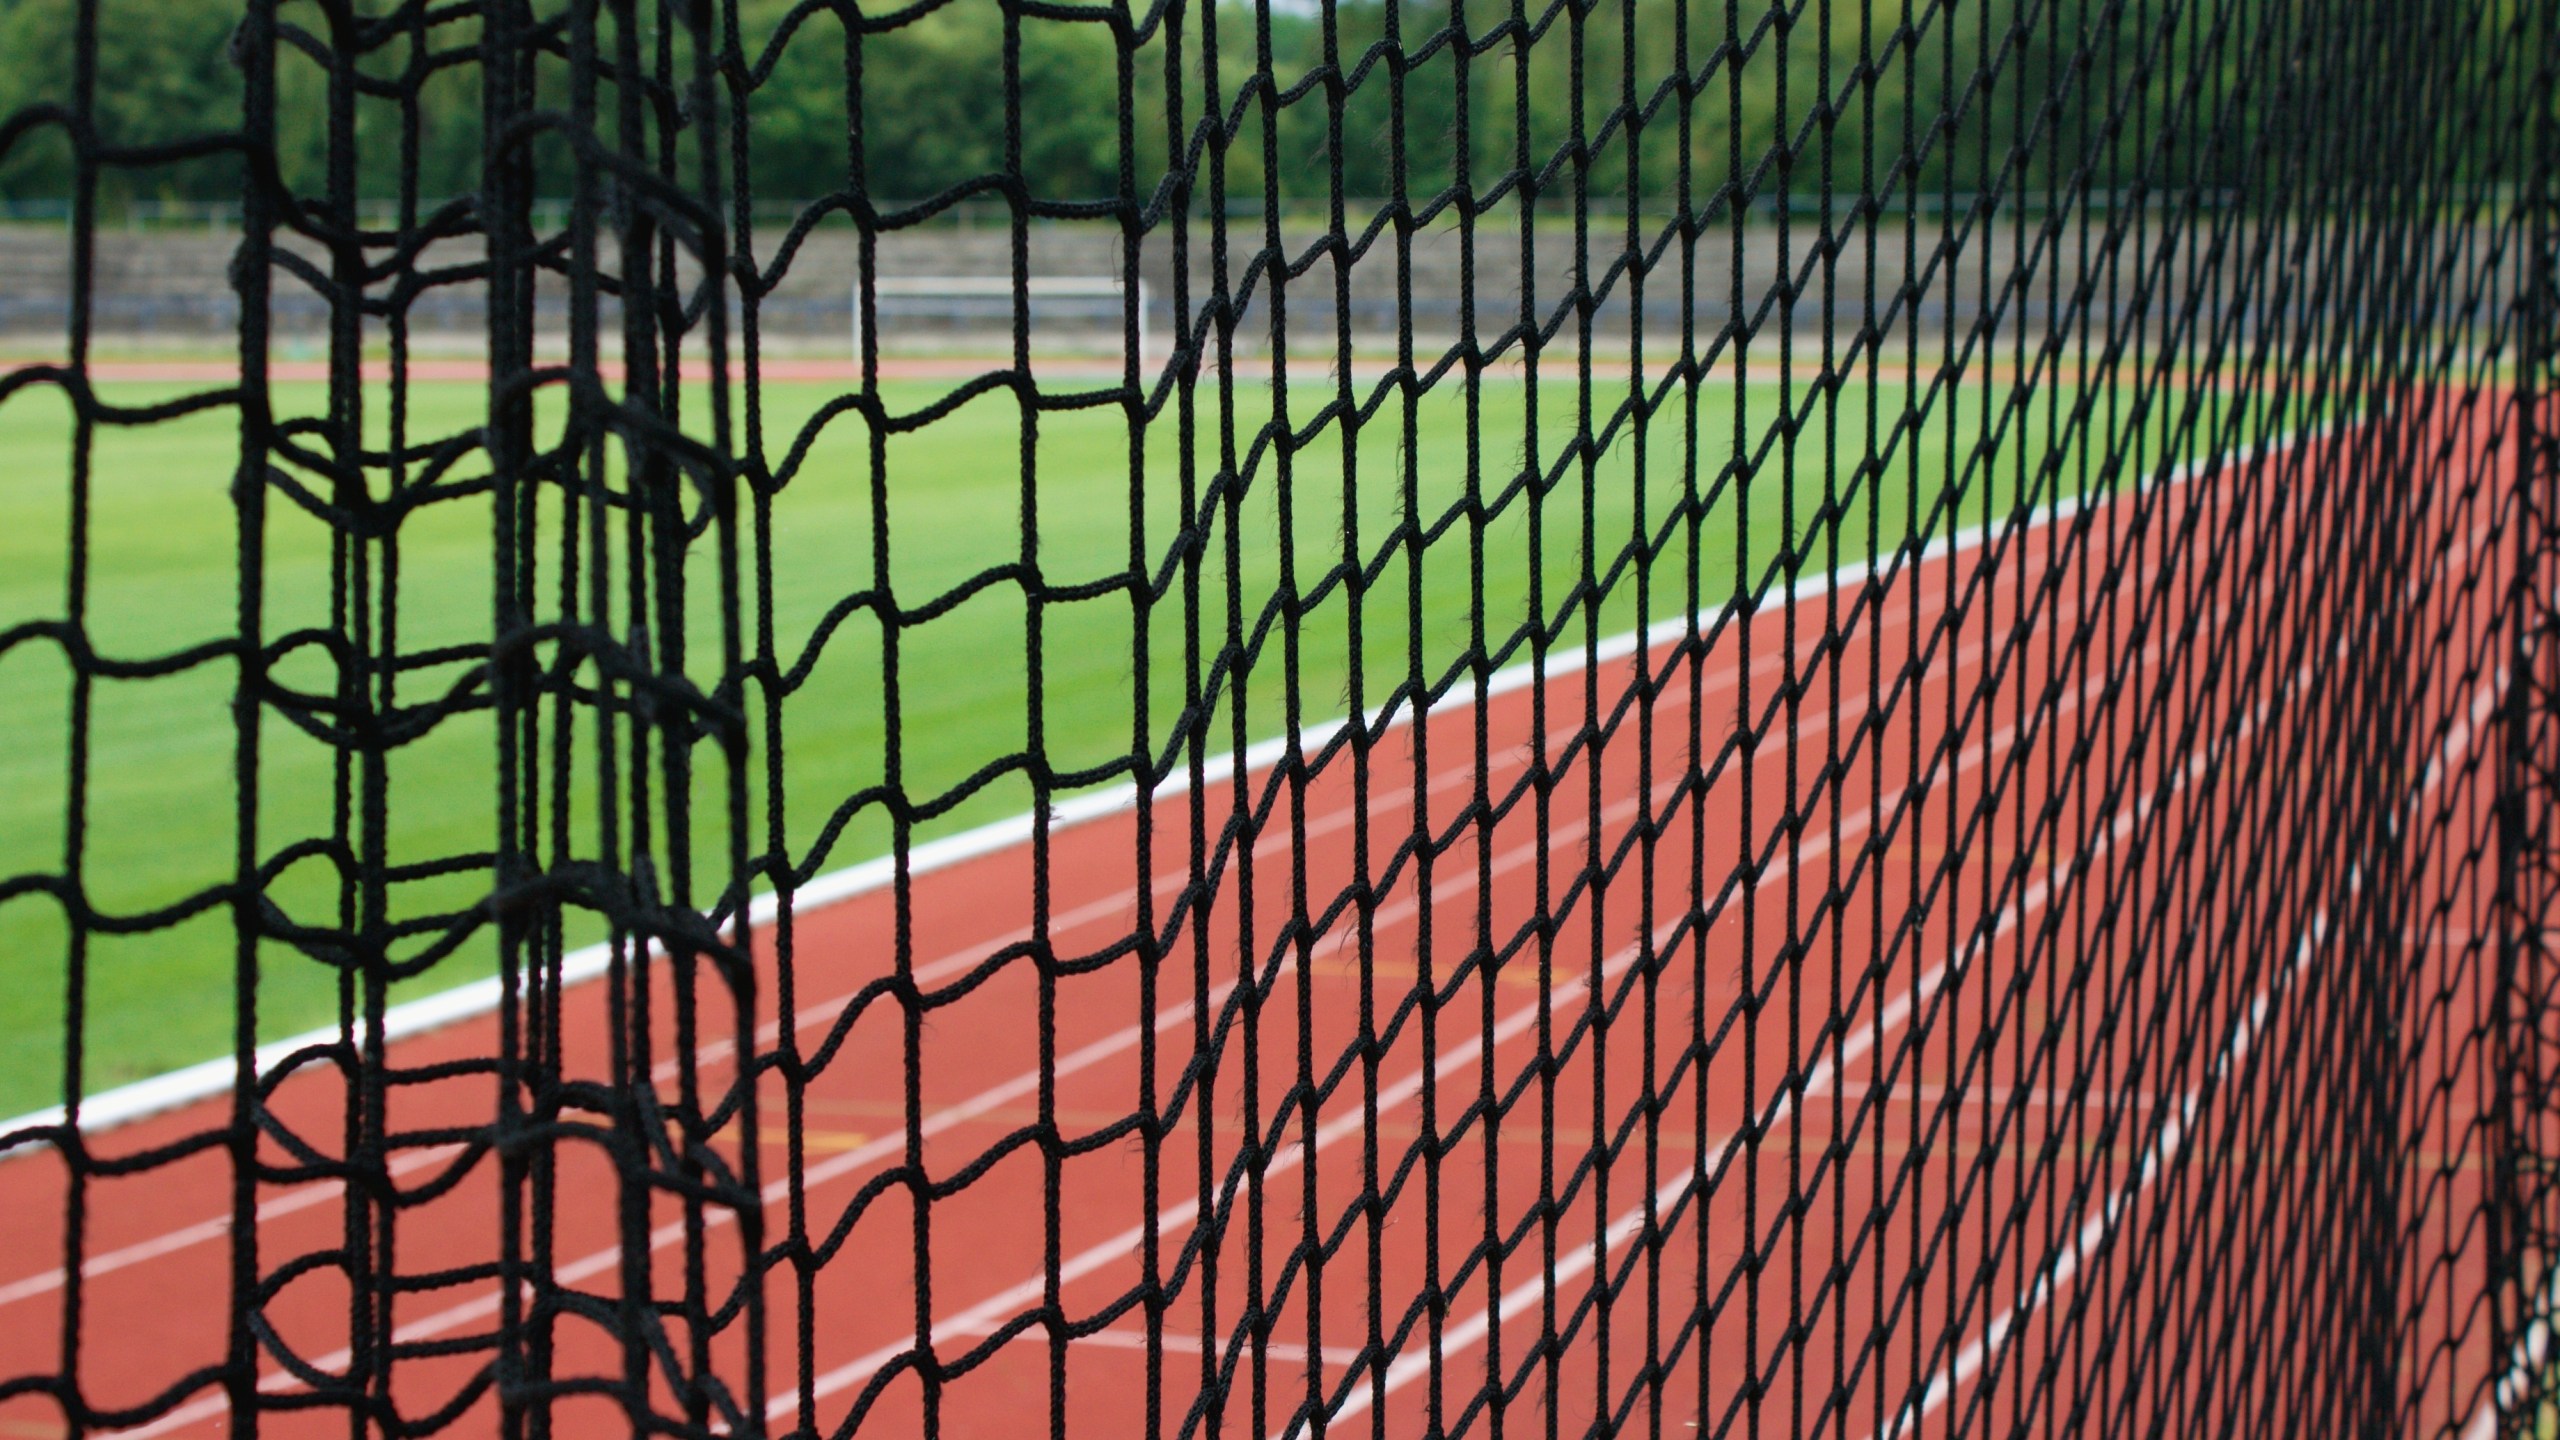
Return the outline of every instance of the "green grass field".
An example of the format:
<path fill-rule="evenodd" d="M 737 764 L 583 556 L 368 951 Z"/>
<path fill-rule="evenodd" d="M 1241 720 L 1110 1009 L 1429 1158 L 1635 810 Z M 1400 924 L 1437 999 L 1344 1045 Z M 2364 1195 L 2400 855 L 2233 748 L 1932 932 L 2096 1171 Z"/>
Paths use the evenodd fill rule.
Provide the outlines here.
<path fill-rule="evenodd" d="M 2053 456 L 2066 494 L 2085 482 L 2054 430 L 2078 396 L 2040 392 L 2011 414 L 1977 382 L 1934 405 L 1916 439 L 1893 448 L 1883 482 L 1848 494 L 1843 523 L 1817 534 L 1814 510 L 1869 449 L 1863 394 L 1839 406 L 1836 476 L 1821 410 L 1787 455 L 1773 445 L 1739 491 L 1720 479 L 1738 449 L 1767 446 L 1781 400 L 1776 384 L 1702 389 L 1693 469 L 1680 405 L 1604 453 L 1552 492 L 1503 495 L 1530 448 L 1527 390 L 1514 380 L 1486 382 L 1474 428 L 1485 515 L 1466 520 L 1469 418 L 1455 386 L 1424 397 L 1410 457 L 1416 514 L 1443 528 L 1422 552 L 1418 628 L 1402 550 L 1385 557 L 1359 607 L 1368 703 L 1406 676 L 1417 627 L 1425 673 L 1438 677 L 1468 654 L 1479 549 L 1486 631 L 1499 644 L 1525 623 L 1534 584 L 1554 612 L 1592 553 L 1604 572 L 1641 531 L 1657 531 L 1693 482 L 1713 496 L 1693 553 L 1709 606 L 1731 597 L 1746 535 L 1757 573 L 1777 554 L 1790 489 L 1809 570 L 1866 553 L 1870 504 L 1889 549 L 1968 457 L 1987 447 L 1955 523 L 1995 513 Z M 1294 456 L 1286 487 L 1267 453 L 1237 507 L 1210 516 L 1196 609 L 1180 583 L 1142 618 L 1126 591 L 1042 606 L 1045 753 L 1062 770 L 1126 758 L 1136 739 L 1134 641 L 1146 629 L 1149 744 L 1162 748 L 1183 699 L 1190 632 L 1213 654 L 1228 632 L 1231 592 L 1252 622 L 1279 593 L 1286 535 L 1301 595 L 1351 547 L 1373 565 L 1406 505 L 1399 407 L 1391 401 L 1353 447 L 1351 505 L 1339 428 Z M 835 601 L 870 584 L 879 556 L 901 605 L 920 607 L 988 567 L 1020 559 L 1022 419 L 1010 395 L 991 395 L 888 445 L 884 508 L 876 502 L 865 422 L 848 414 L 828 425 L 771 506 L 772 627 L 783 668 L 803 662 L 812 629 Z M 227 659 L 163 678 L 102 680 L 93 687 L 82 877 L 93 905 L 120 916 L 167 906 L 229 878 L 234 850 L 233 667 Z M 231 413 L 98 433 L 88 547 L 89 631 L 100 654 L 141 659 L 230 635 L 239 586 Z M 1032 790 L 1019 774 L 955 788 L 1027 739 L 1026 608 L 1020 586 L 1002 581 L 901 635 L 899 755 L 909 794 L 939 810 L 918 834 L 942 834 L 1027 808 Z M 1101 581 L 1161 565 L 1183 514 L 1181 445 L 1170 415 L 1147 430 L 1135 507 L 1127 428 L 1116 410 L 1043 415 L 1034 448 L 1037 561 L 1052 587 Z M 172 927 L 89 939 L 85 1089 L 94 1091 L 226 1052 L 234 1026 L 232 921 L 219 906 Z M 822 853 L 813 847 L 846 797 L 883 778 L 882 626 L 864 613 L 837 628 L 783 704 L 787 830 L 795 862 L 827 870 L 884 852 L 890 833 L 876 806 L 852 817 Z M 64 863 L 72 681 L 61 647 L 30 641 L 0 653 L 0 877 L 60 872 Z M 57 394 L 37 389 L 0 403 L 0 628 L 63 614 L 69 549 L 69 411 Z M 0 1117 L 61 1099 L 68 927 L 53 897 L 25 892 L 0 905 Z M 399 863 L 490 849 L 496 827 L 493 730 L 485 711 L 454 716 L 388 761 L 390 859 Z M 492 615 L 491 503 L 482 496 L 421 509 L 400 530 L 398 611 L 403 652 L 484 638 Z M 1345 712 L 1353 605 L 1339 583 L 1303 613 L 1292 658 L 1275 632 L 1244 683 L 1247 731 L 1258 738 Z M 261 734 L 259 854 L 332 832 L 337 757 L 270 712 Z M 265 635 L 331 621 L 329 530 L 276 496 L 266 522 Z M 270 941 L 260 956 L 257 1032 L 268 1039 L 328 1022 L 339 1005 L 337 971 Z M 2146 431 L 2148 451 L 2209 448 L 2214 427 L 2235 425 L 2237 401 L 2179 391 L 2199 412 L 2128 418 L 2129 394 L 2092 394 L 2100 427 Z M 688 556 L 692 673 L 705 686 L 719 674 L 715 550 L 705 541 Z M 412 436 L 459 432 L 481 417 L 482 388 L 452 383 L 412 391 Z M 289 913 L 334 924 L 337 882 L 313 859 L 291 866 L 270 889 Z M 776 461 L 833 388 L 768 386 L 763 427 Z M 695 778 L 698 852 L 723 876 L 719 757 L 703 749 Z M 1694 548 L 1682 530 L 1652 560 L 1652 616 L 1681 610 Z M 395 918 L 468 904 L 487 882 L 472 874 L 397 887 Z M 1538 401 L 1535 454 L 1550 464 L 1577 424 L 1572 387 L 1549 383 Z M 485 933 L 392 991 L 413 996 L 488 973 Z M 579 734 L 572 811 L 581 845 L 593 834 L 592 734 Z M 1596 605 L 1603 635 L 1636 622 L 1639 588 L 1630 569 Z M 1204 388 L 1193 475 L 1203 486 L 1219 467 L 1218 417 Z M 305 690 L 333 685 L 318 649 L 302 650 L 277 673 Z M 462 672 L 457 664 L 403 676 L 405 698 L 432 696 Z M 1246 440 L 1268 414 L 1263 391 L 1240 390 L 1234 428 Z M 280 409 L 313 414 L 326 402 L 319 386 L 282 387 Z M 889 391 L 892 407 L 912 411 L 939 392 L 922 382 Z M 123 384 L 105 398 L 132 404 L 179 388 Z M 1294 663 L 1301 709 L 1285 712 L 1282 679 Z M 1292 388 L 1301 427 L 1321 391 Z M 556 492 L 545 504 L 546 536 L 561 524 Z M 1885 381 L 1879 403 L 1902 405 L 1901 381 Z"/>

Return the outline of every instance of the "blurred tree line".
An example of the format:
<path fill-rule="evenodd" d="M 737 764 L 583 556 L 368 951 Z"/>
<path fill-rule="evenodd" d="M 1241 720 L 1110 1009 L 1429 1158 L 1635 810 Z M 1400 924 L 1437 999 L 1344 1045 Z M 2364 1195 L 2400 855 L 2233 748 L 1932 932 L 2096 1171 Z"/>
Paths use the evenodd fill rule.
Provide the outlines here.
<path fill-rule="evenodd" d="M 1463 181 L 1481 200 L 1500 186 L 1706 205 L 1722 190 L 1758 203 L 1823 187 L 1898 197 L 1989 188 L 2120 187 L 2133 179 L 2246 193 L 2263 174 L 2370 122 L 2330 54 L 2371 53 L 2376 38 L 2476 106 L 2315 158 L 2330 166 L 2452 166 L 2477 179 L 2522 173 L 2517 32 L 2534 0 L 2348 0 L 2312 19 L 2276 0 L 2124 8 L 2086 0 L 1985 0 L 1907 11 L 1901 0 L 1750 0 L 1565 0 L 1546 8 L 1481 0 L 1198 2 L 1137 35 L 1106 5 L 1008 18 L 1005 0 L 952 0 L 920 13 L 875 3 L 736 0 L 736 50 L 715 55 L 732 100 L 743 89 L 751 183 L 760 198 L 799 201 L 858 189 L 878 204 L 911 203 L 1011 173 L 1047 202 L 1149 201 L 1207 124 L 1235 123 L 1225 145 L 1205 145 L 1194 202 L 1321 204 L 1333 193 L 1368 202 L 1400 192 L 1419 204 Z M 481 102 L 468 7 L 394 7 L 393 0 L 280 0 L 278 163 L 303 195 L 323 191 L 332 76 L 321 57 L 369 33 L 354 104 L 357 187 L 368 200 L 395 197 L 404 167 L 430 200 L 469 192 L 481 168 Z M 97 9 L 99 132 L 108 143 L 143 144 L 235 129 L 241 111 L 240 0 L 91 0 Z M 0 0 L 0 116 L 69 100 L 76 0 Z M 229 155 L 102 172 L 105 200 L 236 198 L 240 160 Z M 0 201 L 55 201 L 74 189 L 73 152 L 60 126 L 34 126 L 0 152 Z M 534 137 L 545 195 L 569 193 L 571 149 L 557 134 Z M 569 96 L 565 49 L 536 67 L 543 100 L 560 107 Z M 1008 26 L 1018 31 L 1019 107 L 1006 105 Z M 617 99 L 608 77 L 596 101 L 609 134 Z M 1697 87 L 1687 106 L 1665 85 L 1686 72 Z M 384 21 L 433 14 L 432 26 Z"/>

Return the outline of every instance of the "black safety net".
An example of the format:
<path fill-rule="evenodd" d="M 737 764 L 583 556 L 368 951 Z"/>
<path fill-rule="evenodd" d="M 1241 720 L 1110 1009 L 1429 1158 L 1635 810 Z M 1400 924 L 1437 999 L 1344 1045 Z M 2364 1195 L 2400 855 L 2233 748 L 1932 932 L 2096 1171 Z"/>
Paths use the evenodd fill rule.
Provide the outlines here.
<path fill-rule="evenodd" d="M 0 0 L 0 1116 L 0 1322 L 0 1434 L 1312 1437 L 2543 1436 L 2560 1420 L 2560 650 L 2559 23 L 2523 0 Z"/>

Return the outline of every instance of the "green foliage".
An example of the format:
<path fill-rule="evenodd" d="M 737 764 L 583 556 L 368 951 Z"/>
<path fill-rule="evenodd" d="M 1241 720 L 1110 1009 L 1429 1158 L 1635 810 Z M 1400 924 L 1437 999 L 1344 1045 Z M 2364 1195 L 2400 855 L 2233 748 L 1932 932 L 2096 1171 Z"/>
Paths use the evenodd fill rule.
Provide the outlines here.
<path fill-rule="evenodd" d="M 793 0 L 747 0 L 741 19 L 750 52 L 772 55 L 773 70 L 747 101 L 755 187 L 762 194 L 805 198 L 854 183 L 855 135 L 848 123 L 848 95 L 860 95 L 860 177 L 872 196 L 891 201 L 926 197 L 982 177 L 1008 173 L 1009 143 L 1020 144 L 1020 170 L 1033 194 L 1047 199 L 1091 199 L 1115 193 L 1119 171 L 1116 48 L 1101 25 L 1030 21 L 1019 24 L 1019 82 L 1023 99 L 1017 142 L 1008 141 L 1005 106 L 989 100 L 1005 90 L 1005 17 L 994 0 L 962 0 L 850 46 L 841 16 L 818 10 L 787 36 L 781 30 Z"/>
<path fill-rule="evenodd" d="M 2316 25 L 2262 0 L 2091 15 L 2035 0 L 1906 7 L 1898 0 L 1727 6 L 1721 1 L 1339 0 L 1335 7 L 1222 0 L 1153 14 L 1091 6 L 1072 19 L 989 0 L 949 0 L 921 14 L 846 1 L 735 0 L 735 55 L 717 56 L 726 116 L 746 114 L 749 178 L 761 198 L 796 201 L 857 192 L 884 206 L 1016 177 L 1039 200 L 1103 202 L 1129 188 L 1142 204 L 1160 191 L 1172 156 L 1208 135 L 1194 197 L 1250 207 L 1404 195 L 1417 205 L 1461 185 L 1480 198 L 1507 184 L 1592 196 L 1767 204 L 1781 187 L 1884 194 L 2132 183 L 2242 190 L 2301 153 L 2288 134 L 2354 132 L 2353 94 L 2294 92 L 2305 52 L 2373 44 L 2356 33 L 2379 26 L 2410 64 L 2444 70 L 2478 113 L 2436 127 L 2441 154 L 2396 154 L 2388 140 L 2317 156 L 2343 173 L 2379 166 L 2454 166 L 2482 179 L 2515 171 L 2518 35 L 2534 22 L 2524 0 L 2484 0 L 2445 17 L 2378 3 L 2341 6 Z M 277 161 L 303 194 L 325 191 L 333 94 L 351 117 L 344 157 L 361 196 L 388 198 L 407 169 L 429 199 L 468 192 L 482 168 L 478 86 L 467 57 L 476 21 L 446 17 L 331 70 L 316 57 L 347 52 L 330 27 L 386 11 L 391 0 L 360 0 L 352 12 L 284 0 L 278 54 Z M 235 130 L 243 107 L 234 0 L 99 0 L 99 131 L 113 144 L 153 143 Z M 0 0 L 0 113 L 71 99 L 74 0 Z M 234 199 L 240 162 L 228 155 L 107 172 L 107 197 Z M 0 200 L 60 199 L 74 186 L 68 142 L 52 127 L 0 155 Z M 576 162 L 555 133 L 534 139 L 544 194 L 567 194 Z M 645 7 L 631 19 L 637 54 L 655 56 L 659 16 Z M 546 104 L 569 105 L 563 64 L 537 67 Z M 1007 34 L 1014 36 L 1021 103 L 1008 136 Z M 599 128 L 620 123 L 610 77 L 594 98 Z M 609 10 L 594 43 L 609 54 L 623 42 Z M 414 79 L 412 102 L 360 92 Z M 1168 103 L 1167 55 L 1178 55 L 1179 104 Z M 693 64 L 677 36 L 678 73 Z"/>
<path fill-rule="evenodd" d="M 94 102 L 100 140 L 117 147 L 161 144 L 219 131 L 238 110 L 238 72 L 229 55 L 237 8 L 217 0 L 174 0 L 145 7 L 137 0 L 102 0 L 97 18 L 98 76 Z M 39 105 L 73 105 L 76 0 L 0 0 L 0 106 L 0 117 Z M 0 157 L 0 198 L 63 198 L 74 189 L 74 155 L 64 127 L 39 129 Z M 111 179 L 109 191 L 154 198 L 236 191 L 237 161 L 227 158 L 121 171 Z"/>

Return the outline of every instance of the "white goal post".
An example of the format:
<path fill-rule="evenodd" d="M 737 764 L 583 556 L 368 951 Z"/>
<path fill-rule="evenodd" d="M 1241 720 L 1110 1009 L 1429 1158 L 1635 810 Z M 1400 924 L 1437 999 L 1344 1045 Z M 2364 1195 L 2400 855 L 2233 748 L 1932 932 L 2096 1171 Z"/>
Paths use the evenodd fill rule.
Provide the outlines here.
<path fill-rule="evenodd" d="M 987 319 L 1011 324 L 1010 302 L 1016 294 L 1016 282 L 1011 276 L 970 276 L 882 276 L 872 281 L 872 292 L 879 303 L 894 299 L 920 301 L 1001 302 L 1001 306 L 987 305 Z M 1026 299 L 1110 300 L 1115 307 L 1123 303 L 1124 291 L 1120 276 L 1092 277 L 1032 277 L 1021 283 Z M 1136 304 L 1138 360 L 1142 371 L 1153 362 L 1149 289 L 1143 280 L 1137 281 Z M 850 301 L 852 357 L 859 364 L 872 318 L 865 311 L 863 285 L 858 279 L 852 287 Z"/>

